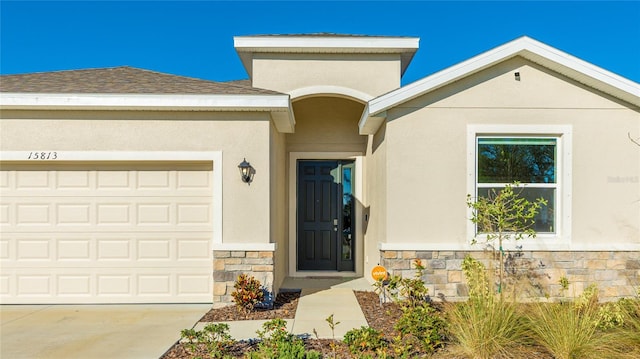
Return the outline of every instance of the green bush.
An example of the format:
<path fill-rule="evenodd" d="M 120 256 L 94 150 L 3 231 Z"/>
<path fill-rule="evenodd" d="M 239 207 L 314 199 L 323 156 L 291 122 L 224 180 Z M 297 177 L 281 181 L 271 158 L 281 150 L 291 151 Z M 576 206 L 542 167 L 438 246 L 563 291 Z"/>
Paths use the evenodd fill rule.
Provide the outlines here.
<path fill-rule="evenodd" d="M 383 334 L 374 328 L 362 326 L 360 329 L 353 329 L 345 333 L 343 340 L 348 347 L 351 353 L 356 354 L 356 353 L 373 352 L 387 348 L 387 343 L 383 337 Z"/>
<path fill-rule="evenodd" d="M 294 335 L 289 333 L 286 328 L 286 321 L 282 319 L 276 319 L 263 323 L 263 330 L 258 330 L 257 333 L 261 341 L 258 345 L 258 350 L 248 353 L 247 356 L 250 359 L 321 359 L 320 353 L 313 351 L 307 351 L 302 340 Z"/>
<path fill-rule="evenodd" d="M 202 331 L 197 331 L 194 329 L 185 329 L 181 331 L 181 338 L 188 340 L 185 344 L 191 351 L 193 353 L 197 353 L 199 346 L 204 346 L 211 358 L 223 358 L 228 354 L 228 350 L 234 343 L 234 341 L 229 334 L 229 326 L 224 323 L 213 323 L 204 327 Z"/>
<path fill-rule="evenodd" d="M 436 310 L 429 303 L 424 303 L 411 307 L 407 307 L 403 309 L 403 313 L 396 323 L 394 328 L 400 333 L 400 337 L 396 341 L 396 346 L 403 345 L 397 341 L 405 341 L 404 347 L 416 347 L 424 352 L 432 353 L 437 349 L 443 346 L 446 338 L 447 324 L 441 313 Z"/>

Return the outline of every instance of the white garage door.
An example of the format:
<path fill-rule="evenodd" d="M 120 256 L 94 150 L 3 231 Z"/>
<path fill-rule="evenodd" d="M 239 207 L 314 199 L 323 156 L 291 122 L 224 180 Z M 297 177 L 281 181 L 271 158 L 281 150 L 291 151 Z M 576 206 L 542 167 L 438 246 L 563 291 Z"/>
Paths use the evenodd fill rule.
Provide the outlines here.
<path fill-rule="evenodd" d="M 122 164 L 106 162 L 95 163 L 13 164 L 5 162 L 0 168 L 0 302 L 5 303 L 143 303 L 212 302 L 212 164 L 178 162 L 155 164 L 142 162 Z"/>

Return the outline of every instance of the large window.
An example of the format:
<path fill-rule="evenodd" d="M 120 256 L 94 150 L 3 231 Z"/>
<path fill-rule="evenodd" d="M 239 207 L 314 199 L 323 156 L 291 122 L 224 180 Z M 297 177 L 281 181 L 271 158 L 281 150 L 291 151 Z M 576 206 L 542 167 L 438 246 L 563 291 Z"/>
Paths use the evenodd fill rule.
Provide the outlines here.
<path fill-rule="evenodd" d="M 531 201 L 541 197 L 549 203 L 541 209 L 535 220 L 534 228 L 538 234 L 536 239 L 526 240 L 528 248 L 553 249 L 569 248 L 571 241 L 572 125 L 523 125 L 501 124 L 471 125 L 467 125 L 467 193 L 477 196 L 487 196 L 492 190 L 499 191 L 506 185 L 518 181 L 520 194 Z M 476 235 L 478 229 L 471 221 L 467 221 L 467 233 L 470 239 Z"/>
<path fill-rule="evenodd" d="M 558 182 L 557 176 L 558 170 L 558 141 L 557 137 L 531 136 L 487 136 L 477 135 L 476 140 L 476 196 L 481 197 L 486 197 L 493 191 L 499 191 L 507 184 L 518 182 L 521 186 L 515 190 L 523 197 L 531 201 L 541 197 L 547 201 L 547 205 L 542 207 L 535 219 L 534 230 L 539 233 L 556 233 L 556 217 Z"/>

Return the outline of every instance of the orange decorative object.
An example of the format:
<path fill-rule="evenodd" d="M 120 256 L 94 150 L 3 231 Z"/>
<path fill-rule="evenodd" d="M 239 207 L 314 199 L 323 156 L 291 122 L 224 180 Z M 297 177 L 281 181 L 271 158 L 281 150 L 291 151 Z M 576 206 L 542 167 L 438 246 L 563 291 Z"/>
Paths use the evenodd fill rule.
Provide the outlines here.
<path fill-rule="evenodd" d="M 382 266 L 379 265 L 372 268 L 371 274 L 374 280 L 378 281 L 387 279 L 388 275 L 386 268 Z"/>

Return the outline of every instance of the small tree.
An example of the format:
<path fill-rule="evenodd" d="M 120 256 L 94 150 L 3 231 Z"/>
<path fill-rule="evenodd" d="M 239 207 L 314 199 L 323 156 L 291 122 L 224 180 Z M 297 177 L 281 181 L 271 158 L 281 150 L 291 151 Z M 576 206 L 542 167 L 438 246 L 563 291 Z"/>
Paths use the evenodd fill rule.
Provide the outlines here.
<path fill-rule="evenodd" d="M 538 198 L 533 203 L 520 196 L 522 189 L 516 192 L 513 188 L 519 188 L 519 182 L 508 184 L 500 191 L 492 189 L 487 197 L 479 197 L 474 199 L 471 195 L 467 194 L 467 206 L 472 209 L 472 216 L 470 220 L 476 225 L 476 234 L 473 239 L 474 244 L 479 236 L 484 237 L 487 242 L 493 243 L 497 240 L 499 247 L 499 277 L 498 292 L 502 294 L 504 252 L 503 247 L 503 242 L 512 239 L 519 240 L 525 237 L 535 237 L 536 233 L 533 227 L 535 222 L 534 218 L 538 214 L 540 207 L 548 204 L 544 198 Z"/>

